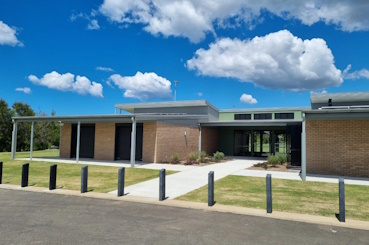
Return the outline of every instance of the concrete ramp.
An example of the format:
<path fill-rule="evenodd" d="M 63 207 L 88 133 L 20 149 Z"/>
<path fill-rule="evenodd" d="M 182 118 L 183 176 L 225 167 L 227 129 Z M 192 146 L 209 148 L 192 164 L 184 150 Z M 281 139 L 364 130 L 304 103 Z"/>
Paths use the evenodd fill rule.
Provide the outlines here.
<path fill-rule="evenodd" d="M 197 189 L 208 184 L 208 174 L 210 171 L 214 171 L 214 176 L 215 180 L 217 180 L 244 169 L 249 167 L 256 163 L 261 162 L 258 160 L 234 160 L 228 162 L 213 164 L 201 167 L 191 169 L 174 174 L 166 176 L 166 197 L 169 199 L 173 199 L 180 196 Z M 127 195 L 147 197 L 155 198 L 159 198 L 159 178 L 139 183 L 125 188 L 125 192 Z M 117 191 L 114 191 L 110 194 L 117 194 Z"/>

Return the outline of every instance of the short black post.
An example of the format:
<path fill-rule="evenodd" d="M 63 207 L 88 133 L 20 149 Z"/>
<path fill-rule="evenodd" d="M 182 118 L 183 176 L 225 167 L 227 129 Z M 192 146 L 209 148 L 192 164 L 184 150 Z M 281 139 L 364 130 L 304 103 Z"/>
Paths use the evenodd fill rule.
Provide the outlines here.
<path fill-rule="evenodd" d="M 3 162 L 0 162 L 0 184 L 2 184 L 2 180 L 3 166 Z"/>
<path fill-rule="evenodd" d="M 165 169 L 161 169 L 159 175 L 159 201 L 161 201 L 165 200 Z"/>
<path fill-rule="evenodd" d="M 56 183 L 57 169 L 57 165 L 55 164 L 50 166 L 50 171 L 49 186 L 49 190 L 53 190 L 56 189 Z"/>
<path fill-rule="evenodd" d="M 118 170 L 118 191 L 117 196 L 119 197 L 124 195 L 124 191 L 125 177 L 125 168 L 123 167 Z"/>
<path fill-rule="evenodd" d="M 25 163 L 27 164 L 23 164 L 22 167 L 22 174 L 21 187 L 27 187 L 28 185 L 29 169 L 29 163 Z"/>
<path fill-rule="evenodd" d="M 83 193 L 87 192 L 88 180 L 88 166 L 85 166 L 81 168 L 81 193 Z"/>
<path fill-rule="evenodd" d="M 267 203 L 267 213 L 272 213 L 272 183 L 271 174 L 267 174 L 266 179 L 266 193 L 267 201 L 266 199 Z"/>
<path fill-rule="evenodd" d="M 345 195 L 344 180 L 345 179 L 341 178 L 339 180 L 339 221 L 341 222 L 345 222 Z"/>
<path fill-rule="evenodd" d="M 212 171 L 210 171 L 208 175 L 208 206 L 213 206 L 215 202 L 214 201 L 214 172 Z"/>

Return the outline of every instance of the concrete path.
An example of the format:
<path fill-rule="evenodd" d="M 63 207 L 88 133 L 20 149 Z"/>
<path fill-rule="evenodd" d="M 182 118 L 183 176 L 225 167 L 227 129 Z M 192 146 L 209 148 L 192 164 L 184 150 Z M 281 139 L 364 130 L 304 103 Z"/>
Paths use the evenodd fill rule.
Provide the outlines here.
<path fill-rule="evenodd" d="M 244 169 L 239 171 L 232 174 L 233 175 L 243 176 L 258 177 L 266 177 L 267 174 L 271 174 L 273 178 L 282 179 L 297 180 L 301 180 L 300 173 L 301 172 L 297 170 L 293 170 L 289 172 L 270 171 L 264 170 L 266 171 L 260 170 L 250 170 Z M 309 181 L 319 182 L 334 183 L 338 183 L 339 176 L 318 175 L 308 174 L 306 180 Z M 343 176 L 345 180 L 345 184 L 362 185 L 364 185 L 369 186 L 369 178 L 359 178 Z"/>
<path fill-rule="evenodd" d="M 177 197 L 185 194 L 208 184 L 208 174 L 210 171 L 214 171 L 214 176 L 215 180 L 217 180 L 236 172 L 249 167 L 260 161 L 258 160 L 235 160 L 232 161 L 199 167 L 184 171 L 174 174 L 166 176 L 166 197 L 169 199 L 173 199 Z M 125 188 L 125 193 L 129 195 L 136 196 L 156 198 L 160 197 L 159 196 L 159 178 L 139 183 L 135 185 L 129 186 Z M 111 194 L 118 194 L 114 190 Z"/>
<path fill-rule="evenodd" d="M 74 164 L 87 165 L 102 166 L 117 167 L 121 167 L 130 168 L 130 160 L 112 161 L 107 161 L 91 159 L 87 159 L 83 158 L 77 163 L 75 159 L 67 159 L 56 157 L 46 157 L 44 158 L 33 158 L 32 161 L 50 162 L 57 163 Z M 194 166 L 175 164 L 168 164 L 148 163 L 140 161 L 136 161 L 135 166 L 137 168 L 152 169 L 156 170 L 164 168 L 168 170 L 177 171 L 184 171 L 192 169 L 199 167 L 200 166 Z M 27 161 L 31 161 L 30 158 L 18 158 L 15 160 Z"/>

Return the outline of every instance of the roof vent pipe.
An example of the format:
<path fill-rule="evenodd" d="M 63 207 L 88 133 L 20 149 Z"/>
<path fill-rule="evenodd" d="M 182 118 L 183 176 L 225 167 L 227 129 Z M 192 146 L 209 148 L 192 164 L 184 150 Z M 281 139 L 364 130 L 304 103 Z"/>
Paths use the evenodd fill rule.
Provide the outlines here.
<path fill-rule="evenodd" d="M 332 99 L 328 99 L 328 106 L 332 106 Z"/>

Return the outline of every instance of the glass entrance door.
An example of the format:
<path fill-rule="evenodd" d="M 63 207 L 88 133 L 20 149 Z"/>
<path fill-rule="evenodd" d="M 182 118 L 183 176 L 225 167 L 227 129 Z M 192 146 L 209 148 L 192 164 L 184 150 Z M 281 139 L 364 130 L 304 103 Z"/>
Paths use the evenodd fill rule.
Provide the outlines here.
<path fill-rule="evenodd" d="M 254 156 L 266 156 L 270 155 L 271 149 L 271 131 L 254 131 L 253 135 L 254 140 L 253 145 L 254 143 Z"/>
<path fill-rule="evenodd" d="M 235 139 L 234 144 L 234 155 L 239 156 L 251 156 L 251 131 L 247 130 L 235 130 L 234 139 Z"/>

